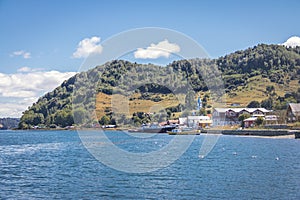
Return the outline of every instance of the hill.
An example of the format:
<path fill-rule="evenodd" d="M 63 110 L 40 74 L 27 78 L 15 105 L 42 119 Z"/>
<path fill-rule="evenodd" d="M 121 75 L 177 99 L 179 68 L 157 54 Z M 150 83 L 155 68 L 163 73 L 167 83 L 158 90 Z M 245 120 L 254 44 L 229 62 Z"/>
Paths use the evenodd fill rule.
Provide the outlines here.
<path fill-rule="evenodd" d="M 18 128 L 18 126 L 20 119 L 16 118 L 0 118 L 0 129 L 3 130 Z"/>
<path fill-rule="evenodd" d="M 268 45 L 262 44 L 243 51 L 238 51 L 220 58 L 216 60 L 218 67 L 222 71 L 225 84 L 227 101 L 228 104 L 236 103 L 245 106 L 252 100 L 261 101 L 271 98 L 274 104 L 268 108 L 278 110 L 286 108 L 286 103 L 295 101 L 299 102 L 299 93 L 300 61 L 299 59 L 300 47 L 292 48 L 279 45 Z"/>
<path fill-rule="evenodd" d="M 98 121 L 103 124 L 111 123 L 124 124 L 139 124 L 155 120 L 160 121 L 185 115 L 196 107 L 197 96 L 202 96 L 203 108 L 199 111 L 203 114 L 210 113 L 215 101 L 214 93 L 221 92 L 223 85 L 225 94 L 220 93 L 229 105 L 233 103 L 243 106 L 247 105 L 252 101 L 257 101 L 260 105 L 270 109 L 280 110 L 285 109 L 288 102 L 300 102 L 299 82 L 300 78 L 300 47 L 290 48 L 278 45 L 269 45 L 261 44 L 254 47 L 233 53 L 217 59 L 196 59 L 175 61 L 164 67 L 151 64 L 141 64 L 120 60 L 115 60 L 94 68 L 86 72 L 82 72 L 65 81 L 53 91 L 48 93 L 42 97 L 27 110 L 23 114 L 20 121 L 19 128 L 28 128 L 34 125 L 59 126 L 67 126 L 75 123 L 89 125 L 94 124 Z M 217 71 L 222 72 L 216 75 Z"/>

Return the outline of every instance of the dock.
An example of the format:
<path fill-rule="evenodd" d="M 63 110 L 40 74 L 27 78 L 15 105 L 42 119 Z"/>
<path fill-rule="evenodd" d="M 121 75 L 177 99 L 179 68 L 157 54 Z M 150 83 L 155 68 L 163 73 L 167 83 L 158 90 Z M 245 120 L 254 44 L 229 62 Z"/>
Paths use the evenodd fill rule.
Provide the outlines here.
<path fill-rule="evenodd" d="M 260 130 L 247 130 L 243 129 L 245 130 L 223 130 L 222 133 L 224 135 L 234 135 L 251 136 L 264 136 L 268 137 L 283 136 L 294 135 L 296 139 L 297 138 L 300 138 L 300 131 L 298 130 L 270 130 L 266 129 Z"/>

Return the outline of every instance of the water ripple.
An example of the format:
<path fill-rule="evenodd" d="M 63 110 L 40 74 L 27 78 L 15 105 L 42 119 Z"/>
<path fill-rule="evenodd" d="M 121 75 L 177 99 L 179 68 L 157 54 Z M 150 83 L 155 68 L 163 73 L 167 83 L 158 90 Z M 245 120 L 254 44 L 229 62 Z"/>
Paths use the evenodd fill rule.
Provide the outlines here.
<path fill-rule="evenodd" d="M 300 169 L 299 159 L 300 155 L 299 147 L 300 140 L 284 139 L 279 140 L 260 138 L 221 137 L 212 151 L 203 160 L 198 157 L 200 147 L 203 141 L 203 136 L 196 137 L 189 149 L 177 160 L 171 165 L 155 172 L 138 174 L 129 174 L 111 169 L 103 165 L 93 158 L 83 146 L 76 132 L 68 131 L 30 131 L 5 133 L 0 131 L 0 199 L 35 199 L 39 198 L 48 199 L 187 199 L 300 199 L 300 181 L 299 177 Z M 166 145 L 171 138 L 167 135 L 160 135 L 149 138 L 131 138 L 127 136 L 122 136 L 117 132 L 109 132 L 111 140 L 122 149 L 138 152 L 148 152 Z"/>

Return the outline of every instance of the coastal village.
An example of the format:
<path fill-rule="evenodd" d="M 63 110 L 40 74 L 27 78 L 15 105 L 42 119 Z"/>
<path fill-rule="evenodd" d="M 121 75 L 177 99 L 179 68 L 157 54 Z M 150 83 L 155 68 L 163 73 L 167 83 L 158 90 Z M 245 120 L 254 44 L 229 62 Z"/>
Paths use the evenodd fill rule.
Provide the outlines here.
<path fill-rule="evenodd" d="M 222 132 L 228 134 L 253 134 L 248 131 L 256 131 L 269 130 L 262 135 L 268 134 L 275 135 L 287 135 L 299 130 L 299 112 L 300 94 L 299 81 L 300 69 L 299 48 L 289 48 L 278 45 L 269 45 L 261 44 L 242 51 L 235 52 L 216 59 L 203 59 L 177 60 L 165 66 L 135 63 L 125 60 L 113 60 L 86 71 L 81 72 L 66 80 L 59 86 L 52 91 L 39 98 L 39 100 L 22 113 L 19 124 L 18 129 L 101 129 L 126 130 L 136 132 L 153 132 L 177 134 L 192 134 Z M 221 94 L 212 88 L 222 88 Z M 219 75 L 215 76 L 217 70 L 221 71 Z M 204 80 L 203 75 L 209 78 Z"/>
<path fill-rule="evenodd" d="M 264 108 L 214 108 L 212 119 L 212 126 L 229 125 L 240 125 L 242 121 L 244 125 L 243 128 L 247 128 L 256 126 L 261 124 L 257 121 L 261 118 L 265 126 L 273 125 L 270 127 L 274 127 L 278 126 L 281 127 L 284 125 L 278 123 L 278 116 L 274 115 L 272 110 L 268 110 Z M 289 103 L 286 113 L 286 123 L 294 123 L 300 121 L 300 103 Z M 248 115 L 249 117 L 242 120 L 240 119 L 240 115 Z"/>
<path fill-rule="evenodd" d="M 300 110 L 300 103 L 289 103 L 283 117 L 278 115 L 275 111 L 260 107 L 240 107 L 240 103 L 233 104 L 229 107 L 219 107 L 211 108 L 209 113 L 200 114 L 200 110 L 204 108 L 200 96 L 196 102 L 195 109 L 188 112 L 188 115 L 184 116 L 179 115 L 179 118 L 170 118 L 165 121 L 153 121 L 141 124 L 141 127 L 130 125 L 114 123 L 104 122 L 100 121 L 89 126 L 79 126 L 75 124 L 68 126 L 57 126 L 53 125 L 50 129 L 67 129 L 90 128 L 98 128 L 114 130 L 127 130 L 133 132 L 166 133 L 173 134 L 189 134 L 212 133 L 235 135 L 264 135 L 269 136 L 292 135 L 294 134 L 297 139 L 299 136 Z M 49 129 L 39 125 L 31 127 L 29 129 Z M 155 113 L 145 113 L 139 112 L 151 118 Z"/>
<path fill-rule="evenodd" d="M 298 130 L 292 131 L 288 129 L 298 129 L 294 127 L 290 124 L 300 123 L 300 103 L 289 103 L 286 112 L 285 123 L 279 123 L 279 116 L 276 115 L 274 111 L 263 108 L 231 107 L 233 108 L 213 108 L 212 114 L 202 115 L 195 115 L 194 113 L 201 108 L 201 100 L 198 100 L 197 110 L 191 112 L 194 114 L 186 117 L 180 117 L 177 119 L 169 120 L 162 122 L 143 124 L 142 128 L 133 130 L 133 132 L 167 132 L 172 135 L 179 134 L 191 134 L 206 133 L 208 132 L 213 133 L 217 130 L 226 130 L 221 133 L 224 133 L 232 135 L 249 135 L 268 136 L 295 135 L 296 139 L 299 136 Z M 105 125 L 101 128 L 116 128 L 116 125 Z M 235 130 L 233 132 L 229 130 Z"/>

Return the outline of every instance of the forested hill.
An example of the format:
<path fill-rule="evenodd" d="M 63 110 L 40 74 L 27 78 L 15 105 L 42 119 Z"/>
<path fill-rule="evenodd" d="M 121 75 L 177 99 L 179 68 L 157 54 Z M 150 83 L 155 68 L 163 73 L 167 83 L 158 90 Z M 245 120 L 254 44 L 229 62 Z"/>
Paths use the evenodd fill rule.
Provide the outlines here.
<path fill-rule="evenodd" d="M 280 45 L 269 45 L 261 44 L 243 51 L 238 51 L 215 60 L 217 64 L 219 69 L 222 71 L 224 76 L 229 77 L 234 74 L 235 80 L 233 83 L 233 87 L 240 83 L 238 81 L 244 82 L 249 78 L 254 76 L 261 75 L 266 78 L 268 78 L 273 82 L 281 84 L 288 84 L 292 80 L 299 80 L 300 74 L 300 47 L 292 48 L 288 48 L 284 46 Z M 229 82 L 226 82 L 227 86 L 233 81 Z"/>
<path fill-rule="evenodd" d="M 97 94 L 104 94 L 106 98 L 114 94 L 122 95 L 129 97 L 133 104 L 139 104 L 145 102 L 137 100 L 147 100 L 147 103 L 167 101 L 168 95 L 174 92 L 186 95 L 186 84 L 188 83 L 196 93 L 201 92 L 207 92 L 213 87 L 217 87 L 221 84 L 219 79 L 214 78 L 215 74 L 217 68 L 223 73 L 221 75 L 224 82 L 226 94 L 232 101 L 240 100 L 247 104 L 252 100 L 266 100 L 272 98 L 272 103 L 267 105 L 278 109 L 283 109 L 286 102 L 299 102 L 300 58 L 300 47 L 290 48 L 278 45 L 269 45 L 261 44 L 243 51 L 238 51 L 220 58 L 211 60 L 205 59 L 204 60 L 198 59 L 174 61 L 165 67 L 158 66 L 151 64 L 144 65 L 121 60 L 115 60 L 94 68 L 86 72 L 82 72 L 65 81 L 53 91 L 48 93 L 42 97 L 27 110 L 26 110 L 21 118 L 19 128 L 27 128 L 37 125 L 50 127 L 61 126 L 63 127 L 74 124 L 73 113 L 83 118 L 74 120 L 78 123 L 93 123 L 90 121 L 85 121 L 84 116 L 89 115 L 89 110 L 98 109 L 94 102 L 99 102 L 103 96 Z M 111 108 L 105 107 L 107 115 L 112 113 Z M 172 108 L 168 110 L 173 111 L 179 112 L 179 110 Z M 243 95 L 247 95 L 247 99 L 243 99 Z M 98 115 L 96 116 L 99 118 L 103 117 Z M 189 105 L 180 105 L 183 107 Z M 179 103 L 176 107 L 180 107 Z M 212 73 L 214 76 L 210 77 Z M 139 84 L 142 82 L 146 84 Z"/>

